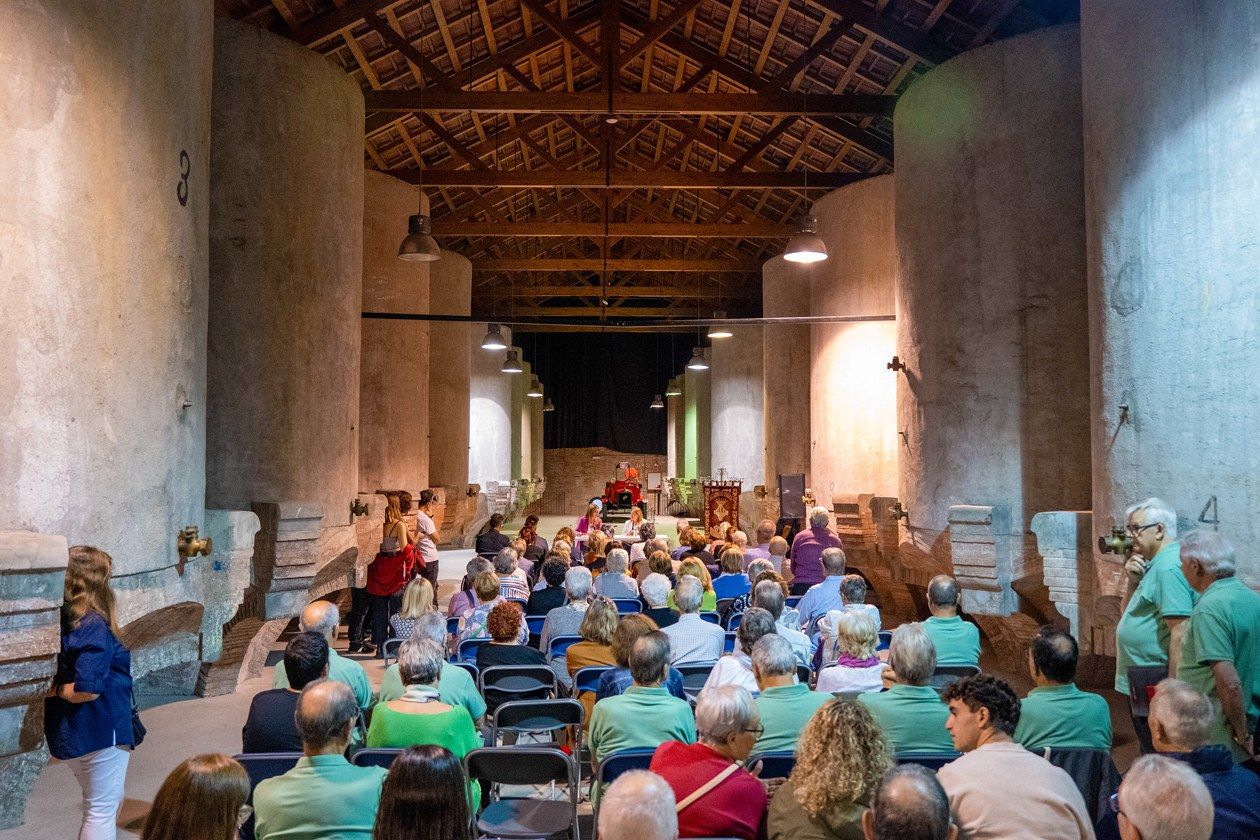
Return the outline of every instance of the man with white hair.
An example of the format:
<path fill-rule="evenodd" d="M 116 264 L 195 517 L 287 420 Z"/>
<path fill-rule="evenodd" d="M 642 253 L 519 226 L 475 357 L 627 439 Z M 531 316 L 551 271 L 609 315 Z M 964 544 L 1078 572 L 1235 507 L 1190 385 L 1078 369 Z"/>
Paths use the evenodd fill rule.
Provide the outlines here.
<path fill-rule="evenodd" d="M 481 726 L 486 710 L 486 703 L 467 670 L 448 663 L 443 663 L 438 683 L 439 701 L 452 706 L 461 706 L 467 709 L 476 726 Z M 426 612 L 413 622 L 411 638 L 403 642 L 403 646 L 429 640 L 443 650 L 446 646 L 446 622 L 438 612 Z M 399 664 L 395 661 L 383 673 L 378 702 L 382 703 L 401 698 L 405 691 L 400 672 Z"/>
<path fill-rule="evenodd" d="M 1195 530 L 1186 535 L 1179 544 L 1182 574 L 1199 597 L 1193 608 L 1184 641 L 1178 676 L 1210 698 L 1215 712 L 1210 742 L 1229 746 L 1237 761 L 1246 761 L 1255 751 L 1253 733 L 1260 710 L 1260 597 L 1235 576 L 1235 552 L 1228 540 L 1213 531 Z"/>
<path fill-rule="evenodd" d="M 802 630 L 811 635 L 815 632 L 818 619 L 824 616 L 831 610 L 844 610 L 844 603 L 841 588 L 845 578 L 846 556 L 840 547 L 828 547 L 821 552 L 820 559 L 821 567 L 826 576 L 819 582 L 809 587 L 797 607 Z M 791 591 L 796 592 L 795 582 Z M 795 566 L 795 553 L 792 561 Z"/>
<path fill-rule="evenodd" d="M 770 634 L 759 639 L 754 646 L 751 656 L 752 672 L 760 693 L 755 700 L 764 730 L 753 748 L 753 754 L 783 751 L 794 751 L 805 726 L 816 711 L 832 699 L 832 695 L 813 691 L 797 679 L 798 660 L 790 644 L 780 634 Z"/>
<path fill-rule="evenodd" d="M 1213 835 L 1213 803 L 1203 782 L 1193 769 L 1181 762 L 1160 755 L 1144 755 L 1136 760 L 1122 781 L 1113 807 L 1117 808 L 1120 836 L 1125 840 L 1209 840 Z"/>
<path fill-rule="evenodd" d="M 660 776 L 645 770 L 631 770 L 618 777 L 603 794 L 598 811 L 598 834 L 608 840 L 675 840 L 678 836 L 678 823 L 673 789 Z"/>
<path fill-rule="evenodd" d="M 671 586 L 668 578 L 659 573 L 652 573 L 645 578 L 640 588 L 642 599 L 646 606 L 643 614 L 654 621 L 661 630 L 678 622 L 679 613 L 667 606 L 668 598 L 671 591 Z"/>
<path fill-rule="evenodd" d="M 822 582 L 827 574 L 824 569 L 823 553 L 828 549 L 842 550 L 843 546 L 841 540 L 830 530 L 831 518 L 830 512 L 826 508 L 819 506 L 810 510 L 809 521 L 810 527 L 798 533 L 792 543 L 790 569 L 793 576 L 791 588 L 792 595 L 803 595 L 813 586 Z M 825 609 L 819 615 L 825 614 Z"/>
<path fill-rule="evenodd" d="M 858 700 L 868 708 L 881 727 L 893 751 L 908 752 L 949 752 L 955 748 L 945 725 L 950 710 L 941 700 L 939 693 L 928 684 L 936 666 L 935 645 L 921 623 L 902 623 L 893 633 L 889 651 L 889 663 L 896 680 L 884 692 L 869 692 L 859 695 Z"/>
<path fill-rule="evenodd" d="M 699 615 L 701 602 L 704 592 L 702 583 L 693 576 L 685 575 L 679 579 L 674 592 L 675 605 L 680 613 L 677 622 L 660 630 L 669 638 L 671 653 L 671 665 L 690 662 L 717 661 L 722 655 L 725 639 L 725 632 L 717 625 L 706 622 Z"/>
<path fill-rule="evenodd" d="M 608 552 L 605 570 L 595 581 L 594 590 L 596 594 L 611 598 L 638 598 L 639 590 L 636 580 L 628 575 L 629 554 L 625 549 L 615 548 Z"/>
<path fill-rule="evenodd" d="M 757 544 L 748 548 L 744 552 L 745 562 L 749 564 L 756 559 L 769 559 L 770 555 L 769 546 L 770 540 L 775 534 L 774 522 L 763 518 L 756 527 L 755 536 Z"/>
<path fill-rule="evenodd" d="M 1156 498 L 1151 498 L 1131 506 L 1126 512 L 1128 533 L 1133 543 L 1132 554 L 1124 566 L 1129 575 L 1131 592 L 1116 629 L 1116 665 L 1115 690 L 1124 694 L 1129 694 L 1128 669 L 1135 667 L 1170 667 L 1170 676 L 1178 676 L 1176 670 L 1181 660 L 1180 650 L 1186 629 L 1185 623 L 1192 610 L 1195 595 L 1181 571 L 1176 513 L 1168 503 Z"/>
<path fill-rule="evenodd" d="M 328 644 L 328 679 L 343 683 L 350 687 L 361 709 L 368 709 L 373 703 L 371 686 L 363 666 L 356 661 L 340 656 L 334 648 L 340 617 L 338 607 L 327 600 L 315 600 L 304 609 L 299 618 L 299 629 L 304 632 L 314 632 L 324 637 Z M 278 663 L 274 672 L 273 688 L 289 688 L 289 681 L 283 663 Z"/>

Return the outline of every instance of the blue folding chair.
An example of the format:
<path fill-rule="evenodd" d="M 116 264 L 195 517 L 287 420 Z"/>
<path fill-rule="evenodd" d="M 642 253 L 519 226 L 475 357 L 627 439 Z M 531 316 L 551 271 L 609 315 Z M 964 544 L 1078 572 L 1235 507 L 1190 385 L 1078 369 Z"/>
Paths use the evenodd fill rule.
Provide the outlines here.
<path fill-rule="evenodd" d="M 604 789 L 621 775 L 631 770 L 648 770 L 655 750 L 650 749 L 631 749 L 614 752 L 606 756 L 597 765 L 594 773 L 593 786 Z M 598 809 L 596 808 L 596 818 L 592 826 L 592 839 L 598 835 Z"/>
<path fill-rule="evenodd" d="M 642 612 L 642 605 L 638 599 L 632 598 L 614 598 L 613 601 L 616 606 L 619 615 L 638 613 Z"/>
<path fill-rule="evenodd" d="M 677 663 L 674 668 L 679 671 L 683 678 L 684 693 L 690 698 L 694 699 L 703 687 L 710 673 L 717 663 L 713 661 Z"/>
<path fill-rule="evenodd" d="M 389 667 L 393 662 L 397 661 L 399 649 L 404 639 L 400 638 L 390 638 L 385 641 L 382 647 L 382 650 L 385 666 Z"/>
<path fill-rule="evenodd" d="M 512 598 L 507 598 L 506 601 L 519 605 L 523 614 L 527 611 L 528 601 L 524 599 Z"/>
<path fill-rule="evenodd" d="M 584 692 L 596 692 L 601 678 L 605 673 L 614 670 L 614 666 L 589 666 L 578 669 L 573 676 L 572 696 L 576 698 Z"/>
<path fill-rule="evenodd" d="M 562 832 L 570 833 L 574 840 L 579 838 L 578 820 L 579 768 L 570 756 L 553 747 L 515 746 L 474 749 L 464 757 L 465 774 L 471 780 L 499 786 L 500 794 L 483 800 L 483 810 L 474 816 L 476 831 L 483 836 L 498 838 L 546 838 Z M 545 785 L 559 783 L 569 787 L 567 801 L 545 798 L 523 797 L 504 795 L 501 786 L 532 787 Z"/>
<path fill-rule="evenodd" d="M 790 596 L 785 599 L 785 608 L 794 609 L 798 606 L 803 597 L 804 596 Z"/>
<path fill-rule="evenodd" d="M 877 646 L 877 650 L 887 650 L 890 646 L 892 635 L 892 631 L 885 631 L 881 630 L 878 634 L 879 639 Z"/>
<path fill-rule="evenodd" d="M 748 768 L 754 767 L 757 762 L 761 762 L 761 771 L 758 778 L 765 779 L 779 779 L 789 777 L 794 767 L 796 754 L 792 751 L 777 751 L 753 755 L 745 762 Z"/>
<path fill-rule="evenodd" d="M 910 752 L 897 752 L 894 759 L 898 765 L 911 763 L 921 765 L 933 770 L 937 770 L 956 759 L 960 757 L 961 753 L 953 751 L 939 752 Z"/>
<path fill-rule="evenodd" d="M 725 634 L 723 650 L 724 653 L 732 653 L 734 652 L 737 640 L 737 632 L 733 631 L 727 631 Z"/>
<path fill-rule="evenodd" d="M 701 619 L 715 625 L 721 625 L 721 621 L 719 613 L 712 611 L 707 611 L 699 613 Z"/>
<path fill-rule="evenodd" d="M 797 664 L 797 675 L 799 683 L 808 685 L 812 672 L 811 668 L 809 666 Z"/>
<path fill-rule="evenodd" d="M 528 629 L 528 633 L 532 636 L 538 636 L 541 634 L 543 625 L 546 619 L 546 615 L 526 615 L 525 619 Z"/>
<path fill-rule="evenodd" d="M 744 613 L 741 611 L 730 614 L 727 619 L 726 628 L 729 631 L 736 631 L 742 622 L 742 618 Z"/>
<path fill-rule="evenodd" d="M 456 656 L 454 661 L 459 661 L 476 662 L 477 652 L 481 647 L 490 643 L 492 639 L 486 638 L 464 639 L 459 643 Z"/>
<path fill-rule="evenodd" d="M 478 667 L 475 662 L 461 661 L 456 661 L 448 664 L 466 671 L 472 679 L 475 685 L 477 684 L 479 673 Z"/>
<path fill-rule="evenodd" d="M 447 618 L 446 625 L 448 635 L 453 636 L 458 634 L 460 628 L 461 616 L 452 616 Z"/>
<path fill-rule="evenodd" d="M 282 775 L 292 769 L 303 755 L 301 752 L 279 752 L 277 753 L 263 753 L 239 754 L 233 757 L 245 768 L 250 781 L 250 793 L 246 803 L 251 804 L 254 790 L 261 781 Z M 254 840 L 255 817 L 251 815 L 239 831 L 240 837 L 244 840 Z"/>
<path fill-rule="evenodd" d="M 552 658 L 563 655 L 571 645 L 582 641 L 581 635 L 561 635 L 550 638 L 549 645 L 549 657 Z"/>
<path fill-rule="evenodd" d="M 355 752 L 352 758 L 352 763 L 357 766 L 364 767 L 381 767 L 387 769 L 391 766 L 395 758 L 404 751 L 400 748 L 364 748 Z"/>

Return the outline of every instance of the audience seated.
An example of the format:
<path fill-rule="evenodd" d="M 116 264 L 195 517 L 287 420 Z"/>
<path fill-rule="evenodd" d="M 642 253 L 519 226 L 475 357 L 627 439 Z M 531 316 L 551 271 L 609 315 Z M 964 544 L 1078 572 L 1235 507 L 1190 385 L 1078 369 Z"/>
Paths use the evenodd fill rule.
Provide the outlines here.
<path fill-rule="evenodd" d="M 843 550 L 842 541 L 830 530 L 831 514 L 825 507 L 813 507 L 810 512 L 808 528 L 797 534 L 792 543 L 790 568 L 793 576 L 792 595 L 803 595 L 813 586 L 822 582 L 825 577 L 844 574 L 842 559 L 839 573 L 826 569 L 823 554 L 829 549 Z M 802 620 L 823 615 L 829 609 L 840 607 L 838 593 L 833 604 L 830 600 L 815 608 L 812 616 L 802 609 Z"/>
<path fill-rule="evenodd" d="M 701 582 L 702 590 L 702 598 L 699 611 L 711 612 L 716 611 L 717 596 L 712 587 L 712 578 L 707 568 L 698 560 L 694 558 L 687 558 L 680 563 L 676 577 L 678 581 L 687 576 L 692 577 Z M 675 601 L 676 593 L 672 593 L 667 600 L 667 605 L 672 608 L 677 608 Z"/>
<path fill-rule="evenodd" d="M 786 557 L 789 551 L 789 544 L 784 537 L 777 535 L 771 538 L 768 546 L 770 554 L 769 558 L 776 572 L 786 577 L 791 574 L 790 564 Z"/>
<path fill-rule="evenodd" d="M 660 628 L 671 626 L 678 621 L 678 611 L 667 607 L 672 585 L 666 576 L 656 572 L 652 572 L 644 580 L 640 587 L 641 599 L 645 605 L 644 614 L 651 618 Z M 659 553 L 652 556 L 655 558 L 664 557 Z M 668 558 L 663 561 L 668 565 Z"/>
<path fill-rule="evenodd" d="M 471 675 L 462 668 L 444 661 L 438 683 L 439 698 L 443 703 L 465 707 L 476 725 L 480 726 L 486 711 L 486 704 Z M 417 620 L 413 628 L 412 637 L 401 645 L 399 654 L 401 658 L 401 648 L 427 641 L 441 647 L 445 644 L 445 623 L 439 614 L 429 613 Z M 401 698 L 405 692 L 399 665 L 396 661 L 383 674 L 378 704 Z"/>
<path fill-rule="evenodd" d="M 446 613 L 448 617 L 462 616 L 476 607 L 476 598 L 473 588 L 473 584 L 477 575 L 493 571 L 493 565 L 483 557 L 475 557 L 467 563 L 465 575 L 461 582 L 460 589 L 451 596 Z"/>
<path fill-rule="evenodd" d="M 475 550 L 480 555 L 486 556 L 493 555 L 509 545 L 510 539 L 500 531 L 506 519 L 503 514 L 494 513 L 477 534 L 475 541 Z"/>
<path fill-rule="evenodd" d="M 707 692 L 699 699 L 695 713 L 695 729 L 699 739 L 667 740 L 657 748 L 649 768 L 670 784 L 678 804 L 679 836 L 685 838 L 741 838 L 749 840 L 765 836 L 767 793 L 762 783 L 741 766 L 761 733 L 757 709 L 750 694 L 741 687 L 727 685 Z"/>
<path fill-rule="evenodd" d="M 882 733 L 867 709 L 856 702 L 834 699 L 819 709 L 805 727 L 790 778 L 777 790 L 769 806 L 768 827 L 769 840 L 845 840 L 862 837 L 862 821 L 873 795 L 883 776 L 894 764 Z"/>
<path fill-rule="evenodd" d="M 494 570 L 499 580 L 500 594 L 503 598 L 508 599 L 527 601 L 530 593 L 530 587 L 526 573 L 519 566 L 519 555 L 516 548 L 510 546 L 499 551 L 494 560 Z"/>
<path fill-rule="evenodd" d="M 672 788 L 656 774 L 642 770 L 631 770 L 618 777 L 602 795 L 598 816 L 598 835 L 606 840 L 675 840 L 679 837 L 676 805 Z"/>
<path fill-rule="evenodd" d="M 949 686 L 944 695 L 950 709 L 946 725 L 956 749 L 965 755 L 939 769 L 937 776 L 948 797 L 958 825 L 960 838 L 967 840 L 995 840 L 999 838 L 1036 837 L 1045 840 L 1076 840 L 1094 837 L 1091 819 L 1079 790 L 1068 773 L 1013 741 L 1012 736 L 1020 715 L 1020 703 L 1009 684 L 986 673 L 962 678 Z"/>
<path fill-rule="evenodd" d="M 932 615 L 923 622 L 924 629 L 933 640 L 937 657 L 937 665 L 967 665 L 978 666 L 980 650 L 979 633 L 975 625 L 965 621 L 958 615 L 960 594 L 956 581 L 948 575 L 936 575 L 929 583 L 927 594 L 928 608 Z"/>
<path fill-rule="evenodd" d="M 428 640 L 414 642 L 402 647 L 399 653 L 400 675 L 406 687 L 402 697 L 377 705 L 373 712 L 367 736 L 367 747 L 405 748 L 413 745 L 430 744 L 444 747 L 460 758 L 483 743 L 466 708 L 442 702 L 438 684 L 444 661 L 442 649 Z M 474 810 L 479 800 L 479 786 L 471 785 L 470 793 Z M 520 609 L 514 603 L 505 607 Z"/>
<path fill-rule="evenodd" d="M 555 554 L 550 554 L 542 564 L 540 579 L 541 587 L 537 587 L 531 592 L 527 606 L 527 614 L 535 616 L 540 615 L 544 616 L 549 612 L 564 605 L 566 597 L 563 585 L 565 576 L 569 566 L 567 562 Z"/>
<path fill-rule="evenodd" d="M 589 741 L 593 767 L 611 753 L 632 748 L 653 748 L 666 741 L 674 740 L 691 743 L 696 739 L 696 725 L 688 702 L 671 695 L 663 685 L 669 669 L 669 640 L 659 631 L 653 631 L 635 640 L 629 654 L 629 667 L 634 682 L 623 693 L 598 700 L 592 713 L 589 731 Z"/>
<path fill-rule="evenodd" d="M 624 548 L 612 549 L 608 554 L 605 571 L 595 581 L 594 590 L 596 594 L 612 598 L 637 598 L 639 594 L 638 583 L 628 574 L 629 554 Z"/>
<path fill-rule="evenodd" d="M 328 645 L 328 679 L 343 683 L 350 687 L 361 709 L 367 709 L 372 703 L 372 688 L 363 667 L 360 663 L 340 655 L 333 646 L 340 621 L 340 615 L 337 606 L 326 600 L 316 600 L 306 607 L 299 618 L 299 631 L 314 632 L 324 637 Z M 278 664 L 274 672 L 273 687 L 279 689 L 289 687 L 287 672 L 282 664 Z"/>
<path fill-rule="evenodd" d="M 501 597 L 498 577 L 494 571 L 478 573 L 473 582 L 473 590 L 477 604 L 473 609 L 462 617 L 462 628 L 457 636 L 459 640 L 479 638 L 488 638 L 489 634 L 486 624 L 491 610 L 505 599 Z"/>
<path fill-rule="evenodd" d="M 564 685 L 571 685 L 574 676 L 580 668 L 595 666 L 611 666 L 616 664 L 612 644 L 619 618 L 616 606 L 608 597 L 600 596 L 593 600 L 584 617 L 579 629 L 582 640 L 570 646 L 567 650 L 565 660 L 568 673 Z M 584 704 L 588 721 L 596 699 L 594 691 L 584 691 L 578 699 Z"/>
<path fill-rule="evenodd" d="M 229 756 L 212 753 L 194 756 L 180 763 L 166 778 L 157 792 L 141 833 L 142 840 L 233 840 L 243 822 L 242 810 L 250 794 L 250 780 L 242 765 Z"/>
<path fill-rule="evenodd" d="M 547 613 L 540 635 L 539 649 L 545 656 L 549 656 L 551 639 L 559 636 L 578 635 L 582 621 L 588 608 L 593 582 L 592 572 L 584 566 L 573 566 L 566 572 L 564 585 L 568 603 Z M 557 675 L 558 679 L 567 680 L 568 671 L 564 654 L 549 659 L 552 668 Z"/>
<path fill-rule="evenodd" d="M 797 681 L 797 661 L 790 643 L 776 632 L 761 637 L 753 646 L 751 658 L 753 675 L 759 692 L 756 702 L 763 730 L 753 749 L 753 753 L 797 751 L 797 742 L 814 713 L 832 699 L 831 695 L 811 691 L 808 685 Z"/>
<path fill-rule="evenodd" d="M 1183 576 L 1198 595 L 1181 648 L 1181 658 L 1175 674 L 1211 698 L 1216 712 L 1209 742 L 1229 746 L 1236 762 L 1250 759 L 1255 749 L 1253 736 L 1260 714 L 1260 596 L 1236 576 L 1235 550 L 1229 541 L 1214 531 L 1199 529 L 1186 534 L 1180 541 L 1180 560 Z"/>
<path fill-rule="evenodd" d="M 882 673 L 885 666 L 876 653 L 878 642 L 878 630 L 875 622 L 868 613 L 837 612 L 833 610 L 828 616 L 834 616 L 838 626 L 838 658 L 836 662 L 823 668 L 817 676 L 817 690 L 821 692 L 838 692 L 847 691 L 876 692 L 882 689 Z"/>
<path fill-rule="evenodd" d="M 283 667 L 291 678 L 287 687 L 262 691 L 252 699 L 246 722 L 242 730 L 242 753 L 295 752 L 303 749 L 294 718 L 300 691 L 310 682 L 328 676 L 329 647 L 324 637 L 314 632 L 299 632 L 287 644 L 284 654 Z"/>
<path fill-rule="evenodd" d="M 691 544 L 693 537 L 693 530 L 685 519 L 680 518 L 676 524 L 678 534 L 677 541 L 677 545 L 670 553 L 672 561 L 680 562 L 683 555 L 691 549 Z"/>
<path fill-rule="evenodd" d="M 491 611 L 487 619 L 487 628 L 492 642 L 477 649 L 476 662 L 479 670 L 494 666 L 525 665 L 546 665 L 546 659 L 540 651 L 525 645 L 520 629 L 523 624 L 523 614 L 519 605 L 511 601 L 501 601 Z"/>
<path fill-rule="evenodd" d="M 951 819 L 949 801 L 936 776 L 930 769 L 918 764 L 905 764 L 893 768 L 886 773 L 872 798 L 870 809 L 863 815 L 862 824 L 865 840 L 955 840 L 959 832 Z"/>
<path fill-rule="evenodd" d="M 775 634 L 775 622 L 770 613 L 759 608 L 752 608 L 746 612 L 736 634 L 736 646 L 732 652 L 721 657 L 708 676 L 700 695 L 724 685 L 736 685 L 742 687 L 755 697 L 758 693 L 758 685 L 753 673 L 751 658 L 749 653 L 763 636 Z"/>
<path fill-rule="evenodd" d="M 436 609 L 432 584 L 424 578 L 416 577 L 411 580 L 404 591 L 402 604 L 399 612 L 389 617 L 390 637 L 405 639 L 411 636 L 414 621 L 422 614 Z"/>
<path fill-rule="evenodd" d="M 708 549 L 708 544 L 703 533 L 693 530 L 690 537 L 690 543 L 687 549 L 677 557 L 681 564 L 690 559 L 695 561 L 708 570 L 713 567 L 715 562 L 712 554 Z M 682 568 L 680 564 L 679 574 L 682 575 Z"/>
<path fill-rule="evenodd" d="M 815 632 L 818 620 L 832 610 L 843 610 L 844 606 L 842 593 L 840 588 L 845 576 L 846 556 L 839 547 L 828 547 L 821 552 L 820 564 L 826 575 L 823 579 L 806 590 L 798 606 L 800 625 L 803 630 L 812 636 Z M 798 592 L 799 586 L 795 579 L 792 585 L 792 592 Z"/>
<path fill-rule="evenodd" d="M 1029 749 L 1038 750 L 1049 747 L 1110 750 L 1112 745 L 1112 729 L 1108 704 L 1102 696 L 1081 691 L 1073 682 L 1078 662 L 1078 643 L 1069 633 L 1044 625 L 1032 642 L 1028 656 L 1029 669 L 1036 686 L 1021 702 L 1019 720 L 1014 735 L 1015 740 Z"/>
<path fill-rule="evenodd" d="M 606 566 L 607 552 L 609 547 L 610 537 L 602 531 L 595 531 L 589 534 L 582 559 L 582 563 L 594 574 L 600 574 Z"/>
<path fill-rule="evenodd" d="M 598 684 L 596 694 L 597 701 L 623 693 L 634 682 L 629 667 L 629 655 L 635 641 L 641 637 L 659 629 L 647 614 L 630 614 L 620 618 L 613 636 L 611 651 L 616 667 L 602 675 Z M 683 676 L 674 668 L 670 666 L 664 685 L 671 695 L 682 700 L 687 700 L 683 685 Z"/>
<path fill-rule="evenodd" d="M 699 614 L 704 593 L 703 585 L 699 579 L 689 574 L 681 574 L 673 594 L 675 605 L 680 612 L 677 622 L 661 630 L 668 638 L 672 651 L 671 664 L 692 662 L 716 661 L 722 656 L 725 640 L 725 633 L 720 627 L 703 620 Z"/>
<path fill-rule="evenodd" d="M 773 566 L 768 560 L 758 559 L 746 565 L 746 573 L 750 583 L 750 587 L 748 591 L 734 599 L 728 611 L 728 615 L 742 612 L 753 606 L 752 601 L 753 591 L 762 574 L 766 572 L 774 573 Z"/>
<path fill-rule="evenodd" d="M 895 682 L 885 692 L 871 692 L 860 694 L 859 701 L 867 707 L 881 727 L 891 747 L 898 752 L 950 752 L 955 748 L 945 726 L 950 711 L 935 689 L 927 684 L 936 667 L 935 647 L 920 622 L 902 624 L 893 632 L 889 653 L 889 662 Z"/>
<path fill-rule="evenodd" d="M 1143 755 L 1135 761 L 1121 783 L 1117 798 L 1119 833 L 1124 840 L 1206 840 L 1219 837 L 1213 831 L 1213 802 L 1201 777 L 1187 764 L 1159 755 Z M 1254 834 L 1240 836 L 1255 838 Z"/>
<path fill-rule="evenodd" d="M 770 555 L 769 544 L 775 533 L 774 522 L 768 519 L 763 519 L 757 524 L 755 532 L 756 545 L 750 546 L 744 552 L 745 570 L 754 581 L 757 577 L 752 573 L 751 566 L 753 560 L 761 559 L 769 561 Z M 771 565 L 778 572 L 779 569 Z"/>
<path fill-rule="evenodd" d="M 407 748 L 391 765 L 381 790 L 381 801 L 372 838 L 376 840 L 467 840 L 470 817 L 466 780 L 460 758 L 445 748 L 434 745 L 418 745 Z"/>
<path fill-rule="evenodd" d="M 744 558 L 741 552 L 734 548 L 725 550 L 722 554 L 720 562 L 721 574 L 713 582 L 713 587 L 716 599 L 733 599 L 745 595 L 750 591 L 751 585 L 748 575 L 744 573 Z"/>
<path fill-rule="evenodd" d="M 257 840 L 325 840 L 330 837 L 364 840 L 371 837 L 386 771 L 378 767 L 356 767 L 345 756 L 359 708 L 354 694 L 348 686 L 330 678 L 309 683 L 301 692 L 295 719 L 303 742 L 303 756 L 293 769 L 280 776 L 261 781 L 254 790 L 255 834 Z"/>
<path fill-rule="evenodd" d="M 875 622 L 877 630 L 883 625 L 879 609 L 873 605 L 865 603 L 868 589 L 866 581 L 860 574 L 846 574 L 841 584 L 841 593 L 845 610 L 851 612 L 867 612 Z"/>
<path fill-rule="evenodd" d="M 776 621 L 776 633 L 788 642 L 798 663 L 807 666 L 811 664 L 812 643 L 807 635 L 798 629 L 795 611 L 785 610 L 785 586 L 777 574 L 770 572 L 758 580 L 753 591 L 753 606 L 768 611 Z"/>

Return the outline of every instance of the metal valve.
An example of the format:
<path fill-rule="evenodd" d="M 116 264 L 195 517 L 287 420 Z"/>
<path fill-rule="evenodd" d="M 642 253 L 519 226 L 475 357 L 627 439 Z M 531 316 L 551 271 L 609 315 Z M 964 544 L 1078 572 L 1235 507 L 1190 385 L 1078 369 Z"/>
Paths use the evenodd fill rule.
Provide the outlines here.
<path fill-rule="evenodd" d="M 894 521 L 905 519 L 908 521 L 909 515 L 908 511 L 904 509 L 902 503 L 897 499 L 892 505 L 889 511 L 889 517 Z"/>
<path fill-rule="evenodd" d="M 1129 555 L 1134 545 L 1132 537 L 1127 533 L 1126 529 L 1118 526 L 1113 526 L 1108 535 L 1098 537 L 1098 547 L 1101 554 Z"/>
<path fill-rule="evenodd" d="M 200 538 L 199 529 L 195 526 L 187 526 L 177 535 L 177 550 L 180 556 L 187 559 L 197 555 L 208 556 L 212 550 L 212 537 Z"/>
<path fill-rule="evenodd" d="M 886 364 L 886 368 L 895 372 L 908 369 L 904 362 L 900 360 L 899 356 L 894 355 L 889 363 Z"/>
<path fill-rule="evenodd" d="M 355 497 L 350 506 L 351 518 L 366 516 L 370 513 L 370 508 L 359 499 Z"/>

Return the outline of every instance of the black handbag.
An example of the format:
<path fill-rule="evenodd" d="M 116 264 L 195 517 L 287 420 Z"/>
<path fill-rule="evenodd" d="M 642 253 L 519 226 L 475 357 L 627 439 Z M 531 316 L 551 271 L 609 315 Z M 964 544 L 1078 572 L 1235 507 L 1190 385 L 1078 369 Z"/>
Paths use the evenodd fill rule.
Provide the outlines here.
<path fill-rule="evenodd" d="M 133 734 L 133 749 L 142 743 L 148 731 L 141 720 L 133 689 L 131 696 L 131 718 Z"/>

